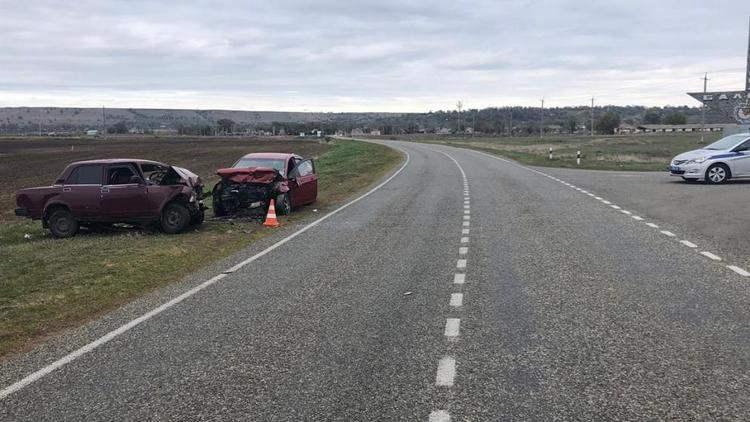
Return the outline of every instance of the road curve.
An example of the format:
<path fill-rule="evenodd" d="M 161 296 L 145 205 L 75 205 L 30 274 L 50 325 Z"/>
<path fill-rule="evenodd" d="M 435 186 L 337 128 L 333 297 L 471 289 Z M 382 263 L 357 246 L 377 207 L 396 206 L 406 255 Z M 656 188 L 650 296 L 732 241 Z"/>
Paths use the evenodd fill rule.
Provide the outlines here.
<path fill-rule="evenodd" d="M 663 233 L 655 224 L 590 196 L 581 188 L 541 172 L 473 151 L 433 145 L 388 142 L 411 156 L 403 171 L 375 192 L 203 289 L 0 400 L 0 420 L 56 421 L 165 420 L 546 420 L 743 419 L 750 413 L 750 282 L 725 265 Z M 21 359 L 0 379 L 11 383 L 64 356 L 69 350 L 44 359 Z"/>

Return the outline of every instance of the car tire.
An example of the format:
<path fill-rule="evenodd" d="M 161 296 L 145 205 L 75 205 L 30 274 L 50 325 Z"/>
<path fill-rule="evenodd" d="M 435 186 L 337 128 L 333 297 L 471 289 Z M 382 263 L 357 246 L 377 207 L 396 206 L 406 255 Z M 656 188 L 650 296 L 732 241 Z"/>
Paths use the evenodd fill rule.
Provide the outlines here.
<path fill-rule="evenodd" d="M 212 193 L 212 208 L 214 217 L 223 217 L 227 215 L 226 209 L 221 202 L 221 197 L 220 193 L 221 185 L 221 181 L 214 186 Z"/>
<path fill-rule="evenodd" d="M 166 205 L 162 211 L 161 222 L 161 227 L 164 232 L 170 234 L 175 234 L 180 232 L 186 228 L 190 224 L 191 218 L 189 210 L 184 205 L 172 202 Z"/>
<path fill-rule="evenodd" d="M 705 182 L 708 184 L 721 184 L 726 182 L 731 176 L 730 170 L 726 165 L 722 164 L 713 164 L 706 170 L 705 177 Z"/>
<path fill-rule="evenodd" d="M 74 236 L 78 231 L 79 227 L 79 223 L 73 216 L 71 212 L 65 209 L 59 209 L 52 212 L 48 219 L 48 226 L 53 236 L 57 238 L 66 238 Z"/>
<path fill-rule="evenodd" d="M 289 215 L 291 212 L 291 203 L 289 193 L 285 193 L 277 195 L 275 202 L 276 213 L 279 215 Z"/>

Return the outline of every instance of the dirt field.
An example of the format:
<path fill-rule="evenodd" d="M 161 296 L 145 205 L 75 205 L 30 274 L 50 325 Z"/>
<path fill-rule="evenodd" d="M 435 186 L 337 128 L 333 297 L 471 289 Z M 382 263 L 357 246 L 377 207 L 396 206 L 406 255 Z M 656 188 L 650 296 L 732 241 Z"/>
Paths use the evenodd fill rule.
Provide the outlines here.
<path fill-rule="evenodd" d="M 187 168 L 203 177 L 206 181 L 215 180 L 214 173 L 217 168 L 230 166 L 241 156 L 248 153 L 269 150 L 276 152 L 293 152 L 306 157 L 314 158 L 331 148 L 323 142 L 296 140 L 292 138 L 173 138 L 118 137 L 109 139 L 93 138 L 0 138 L 0 213 L 0 220 L 14 219 L 15 191 L 21 187 L 43 186 L 52 183 L 69 162 L 81 160 L 107 158 L 137 158 L 154 160 Z"/>

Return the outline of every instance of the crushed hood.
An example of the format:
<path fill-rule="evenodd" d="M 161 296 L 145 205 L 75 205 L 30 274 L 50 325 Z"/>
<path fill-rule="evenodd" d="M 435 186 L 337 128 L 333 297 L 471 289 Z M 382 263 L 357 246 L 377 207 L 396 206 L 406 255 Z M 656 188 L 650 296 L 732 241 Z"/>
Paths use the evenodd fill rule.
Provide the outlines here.
<path fill-rule="evenodd" d="M 226 168 L 217 170 L 216 174 L 225 179 L 228 179 L 236 183 L 246 183 L 269 184 L 274 183 L 280 176 L 276 169 L 268 167 L 251 167 L 249 168 Z"/>
<path fill-rule="evenodd" d="M 201 177 L 192 172 L 184 168 L 174 166 L 170 166 L 189 186 L 194 187 L 201 185 L 202 184 Z"/>

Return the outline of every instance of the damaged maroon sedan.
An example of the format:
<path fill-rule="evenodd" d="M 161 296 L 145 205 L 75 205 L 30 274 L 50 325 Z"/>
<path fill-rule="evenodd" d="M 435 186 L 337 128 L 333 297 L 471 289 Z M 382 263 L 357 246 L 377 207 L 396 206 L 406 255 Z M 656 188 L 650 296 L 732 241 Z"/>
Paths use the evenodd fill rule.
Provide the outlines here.
<path fill-rule="evenodd" d="M 288 215 L 293 208 L 315 202 L 317 198 L 317 178 L 313 160 L 304 158 L 296 154 L 274 153 L 253 153 L 244 156 L 230 168 L 221 169 L 216 172 L 222 179 L 213 187 L 213 208 L 215 216 L 241 215 L 256 216 L 265 214 L 271 199 L 275 199 L 276 212 L 281 215 Z"/>
<path fill-rule="evenodd" d="M 128 223 L 132 224 L 158 222 L 163 231 L 170 234 L 180 232 L 190 225 L 202 224 L 204 217 L 204 207 L 202 203 L 203 188 L 200 177 L 185 169 L 152 161 L 129 159 L 110 159 L 75 162 L 67 166 L 52 186 L 21 189 L 16 194 L 16 215 L 42 221 L 44 227 L 49 229 L 56 238 L 75 236 L 80 226 L 87 227 L 117 223 Z"/>

